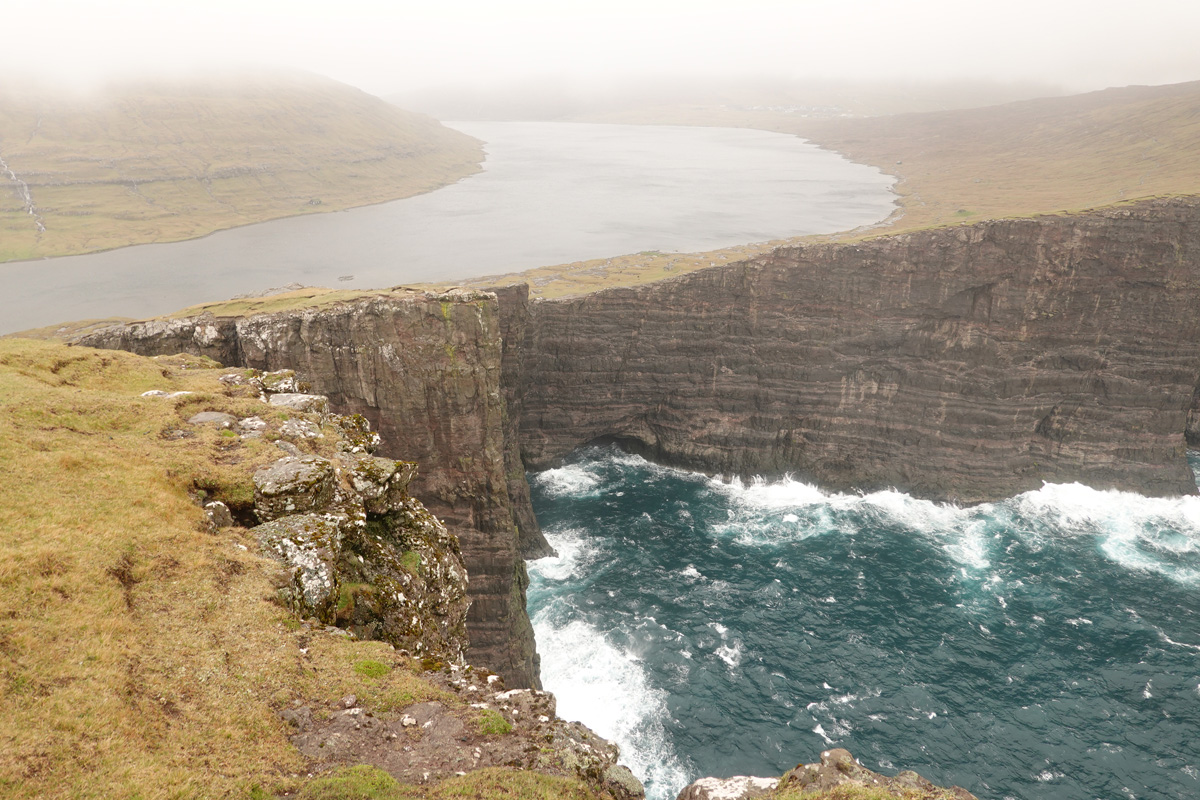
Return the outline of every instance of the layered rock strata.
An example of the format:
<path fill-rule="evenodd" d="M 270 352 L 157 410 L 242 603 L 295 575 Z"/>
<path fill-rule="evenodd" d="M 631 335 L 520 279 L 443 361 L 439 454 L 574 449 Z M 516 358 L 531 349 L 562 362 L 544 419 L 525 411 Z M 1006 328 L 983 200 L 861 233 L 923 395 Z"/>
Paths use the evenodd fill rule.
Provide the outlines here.
<path fill-rule="evenodd" d="M 498 672 L 513 687 L 539 686 L 532 629 L 525 611 L 526 574 L 517 533 L 519 517 L 530 550 L 545 546 L 527 503 L 528 491 L 511 436 L 515 421 L 508 418 L 501 385 L 502 349 L 497 299 L 492 293 L 457 291 L 444 294 L 392 293 L 334 306 L 256 315 L 244 318 L 204 316 L 143 322 L 103 330 L 81 341 L 87 345 L 124 349 L 146 355 L 186 352 L 207 356 L 221 363 L 270 371 L 294 369 L 341 414 L 361 414 L 381 436 L 380 454 L 414 460 L 419 468 L 409 490 L 457 536 L 470 577 L 469 660 Z M 514 514 L 511 496 L 526 498 L 520 516 Z"/>
<path fill-rule="evenodd" d="M 660 462 L 724 474 L 792 474 L 836 490 L 870 490 L 893 486 L 930 498 L 972 502 L 998 499 L 1051 482 L 1072 482 L 1164 495 L 1197 491 L 1184 457 L 1189 416 L 1200 393 L 1200 199 L 1184 198 L 1122 206 L 1085 214 L 995 221 L 845 244 L 803 246 L 645 286 L 535 303 L 528 315 L 521 370 L 521 445 L 527 467 L 544 468 L 589 441 L 615 440 Z"/>

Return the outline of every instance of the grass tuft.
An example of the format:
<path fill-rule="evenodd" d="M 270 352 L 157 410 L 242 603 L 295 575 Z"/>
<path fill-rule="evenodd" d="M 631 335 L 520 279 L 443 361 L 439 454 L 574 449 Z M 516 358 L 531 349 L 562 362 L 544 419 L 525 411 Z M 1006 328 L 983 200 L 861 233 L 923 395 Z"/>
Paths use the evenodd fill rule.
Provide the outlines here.
<path fill-rule="evenodd" d="M 354 663 L 354 671 L 358 674 L 366 678 L 377 679 L 386 675 L 393 669 L 388 665 L 373 659 L 364 659 Z"/>

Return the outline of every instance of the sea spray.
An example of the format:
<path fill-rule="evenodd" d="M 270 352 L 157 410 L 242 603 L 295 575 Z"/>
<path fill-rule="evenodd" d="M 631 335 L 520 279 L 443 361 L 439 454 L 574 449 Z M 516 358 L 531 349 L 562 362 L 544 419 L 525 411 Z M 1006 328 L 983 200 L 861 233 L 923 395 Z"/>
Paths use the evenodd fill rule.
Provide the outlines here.
<path fill-rule="evenodd" d="M 562 468 L 532 477 L 535 507 L 560 557 L 532 563 L 530 595 L 546 687 L 560 695 L 560 710 L 613 737 L 654 798 L 668 798 L 699 774 L 777 774 L 831 746 L 847 746 L 872 770 L 911 768 L 939 783 L 959 783 L 984 798 L 1200 797 L 1200 666 L 1200 497 L 1153 499 L 1073 485 L 1050 485 L 1005 501 L 964 508 L 912 498 L 900 492 L 831 493 L 795 480 L 728 482 L 652 464 L 614 449 L 590 449 Z"/>

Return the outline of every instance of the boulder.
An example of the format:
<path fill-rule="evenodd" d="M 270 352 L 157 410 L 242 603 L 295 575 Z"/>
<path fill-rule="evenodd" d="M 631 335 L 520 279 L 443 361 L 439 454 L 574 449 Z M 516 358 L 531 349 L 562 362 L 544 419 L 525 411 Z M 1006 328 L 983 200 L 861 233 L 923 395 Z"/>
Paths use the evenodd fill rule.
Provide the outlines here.
<path fill-rule="evenodd" d="M 283 516 L 323 510 L 333 501 L 336 485 L 336 475 L 334 465 L 329 460 L 315 456 L 287 456 L 256 472 L 254 476 L 255 494 L 255 511 L 260 521 L 267 522 Z"/>
<path fill-rule="evenodd" d="M 277 519 L 253 528 L 264 553 L 283 563 L 288 576 L 279 590 L 280 599 L 302 617 L 312 616 L 324 622 L 331 622 L 335 616 L 340 586 L 337 569 L 342 547 L 342 530 L 338 519 L 312 514 L 300 514 Z"/>
<path fill-rule="evenodd" d="M 266 394 L 300 393 L 308 390 L 309 384 L 298 379 L 294 370 L 288 369 L 262 373 L 250 381 Z"/>
<path fill-rule="evenodd" d="M 366 512 L 373 514 L 384 514 L 401 508 L 407 496 L 407 488 L 417 471 L 417 465 L 412 462 L 400 462 L 389 459 L 371 456 L 362 456 L 349 460 L 349 480 L 356 493 L 362 498 Z"/>

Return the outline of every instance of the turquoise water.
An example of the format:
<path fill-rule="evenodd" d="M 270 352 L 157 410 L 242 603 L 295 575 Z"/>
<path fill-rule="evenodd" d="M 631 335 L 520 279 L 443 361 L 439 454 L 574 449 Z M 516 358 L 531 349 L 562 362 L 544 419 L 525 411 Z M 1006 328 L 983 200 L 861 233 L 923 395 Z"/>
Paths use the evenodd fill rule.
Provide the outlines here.
<path fill-rule="evenodd" d="M 910 768 L 938 783 L 962 785 L 984 799 L 1200 798 L 1200 497 L 1158 499 L 1056 484 L 997 503 L 965 509 L 918 500 L 899 492 L 835 495 L 795 481 L 732 483 L 654 465 L 614 449 L 590 449 L 562 468 L 531 475 L 535 508 L 559 557 L 531 563 L 530 601 L 546 687 L 558 695 L 560 715 L 581 720 L 621 744 L 624 759 L 647 784 L 651 797 L 668 798 L 700 775 L 776 775 L 832 746 L 848 747 L 866 766 L 887 773 Z"/>

